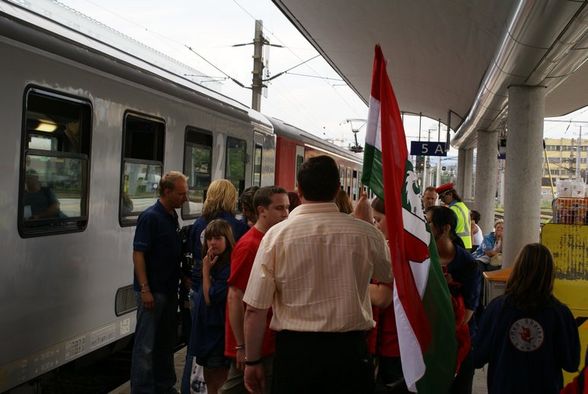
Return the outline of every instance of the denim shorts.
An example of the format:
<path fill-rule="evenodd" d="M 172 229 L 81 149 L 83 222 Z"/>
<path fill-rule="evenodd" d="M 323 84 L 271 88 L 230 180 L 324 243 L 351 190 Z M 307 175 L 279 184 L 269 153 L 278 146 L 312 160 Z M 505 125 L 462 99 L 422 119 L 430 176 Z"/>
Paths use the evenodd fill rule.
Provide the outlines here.
<path fill-rule="evenodd" d="M 223 355 L 225 354 L 214 354 L 214 353 L 205 358 L 197 358 L 196 360 L 197 364 L 201 365 L 206 368 L 212 369 L 217 368 L 229 368 L 231 360 Z"/>

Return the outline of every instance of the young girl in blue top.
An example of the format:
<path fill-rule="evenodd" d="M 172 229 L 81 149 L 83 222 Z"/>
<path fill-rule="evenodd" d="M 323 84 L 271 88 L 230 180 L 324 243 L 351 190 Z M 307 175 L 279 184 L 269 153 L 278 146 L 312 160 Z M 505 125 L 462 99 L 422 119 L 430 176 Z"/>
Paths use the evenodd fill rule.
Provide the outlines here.
<path fill-rule="evenodd" d="M 228 287 L 227 282 L 230 272 L 230 255 L 235 243 L 230 223 L 222 219 L 214 219 L 204 229 L 201 271 L 201 280 L 197 283 L 193 283 L 193 289 L 195 286 L 192 328 L 187 357 L 196 357 L 196 362 L 204 368 L 204 378 L 209 394 L 216 394 L 226 379 L 229 365 L 229 361 L 224 355 L 225 316 Z M 184 370 L 184 377 L 189 381 L 189 376 L 191 369 L 191 363 L 186 363 L 188 371 Z M 183 383 L 182 392 L 190 392 Z"/>

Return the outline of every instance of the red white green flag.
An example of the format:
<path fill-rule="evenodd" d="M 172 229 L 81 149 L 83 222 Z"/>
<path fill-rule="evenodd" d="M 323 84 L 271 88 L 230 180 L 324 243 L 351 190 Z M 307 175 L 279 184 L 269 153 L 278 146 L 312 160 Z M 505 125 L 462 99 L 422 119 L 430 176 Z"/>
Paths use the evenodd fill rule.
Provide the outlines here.
<path fill-rule="evenodd" d="M 394 277 L 394 305 L 403 372 L 406 384 L 413 393 L 447 393 L 455 374 L 457 347 L 454 316 L 449 291 L 441 269 L 434 240 L 427 228 L 420 199 L 420 189 L 412 164 L 408 159 L 406 139 L 397 101 L 387 74 L 385 60 L 378 44 L 375 52 L 364 158 L 362 182 L 371 188 L 377 196 L 384 199 Z"/>

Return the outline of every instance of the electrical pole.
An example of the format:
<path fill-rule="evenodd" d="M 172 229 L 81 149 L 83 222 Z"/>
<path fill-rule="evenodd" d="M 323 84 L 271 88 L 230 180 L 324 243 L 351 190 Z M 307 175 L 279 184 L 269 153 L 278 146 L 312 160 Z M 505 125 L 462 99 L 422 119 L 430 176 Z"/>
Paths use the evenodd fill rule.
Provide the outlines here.
<path fill-rule="evenodd" d="M 263 64 L 262 53 L 264 43 L 263 30 L 263 20 L 256 20 L 255 27 L 254 46 L 252 88 L 252 109 L 260 112 L 263 83 L 262 76 L 263 70 Z"/>
<path fill-rule="evenodd" d="M 252 81 L 251 87 L 246 87 L 238 81 L 227 75 L 227 77 L 240 86 L 252 90 L 252 109 L 260 112 L 261 104 L 261 98 L 265 82 L 268 82 L 287 73 L 291 70 L 304 64 L 320 56 L 318 55 L 312 57 L 300 63 L 266 79 L 263 78 L 264 65 L 263 50 L 264 46 L 282 48 L 282 45 L 271 44 L 263 35 L 263 20 L 255 20 L 255 33 L 253 42 L 237 44 L 233 45 L 233 47 L 239 47 L 254 44 Z"/>

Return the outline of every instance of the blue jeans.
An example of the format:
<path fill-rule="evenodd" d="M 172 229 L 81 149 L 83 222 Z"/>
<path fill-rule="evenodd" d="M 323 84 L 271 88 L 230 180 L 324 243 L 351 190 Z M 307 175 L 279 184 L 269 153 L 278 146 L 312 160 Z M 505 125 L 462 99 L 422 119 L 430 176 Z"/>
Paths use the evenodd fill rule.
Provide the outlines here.
<path fill-rule="evenodd" d="M 174 348 L 176 343 L 177 325 L 177 294 L 153 293 L 155 304 L 154 309 L 150 310 L 144 309 L 141 299 L 140 293 L 136 293 L 137 305 L 137 318 L 131 368 L 131 394 L 175 393 L 174 385 L 176 381 L 174 362 Z"/>

